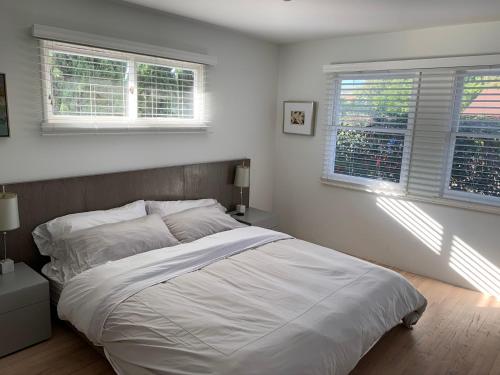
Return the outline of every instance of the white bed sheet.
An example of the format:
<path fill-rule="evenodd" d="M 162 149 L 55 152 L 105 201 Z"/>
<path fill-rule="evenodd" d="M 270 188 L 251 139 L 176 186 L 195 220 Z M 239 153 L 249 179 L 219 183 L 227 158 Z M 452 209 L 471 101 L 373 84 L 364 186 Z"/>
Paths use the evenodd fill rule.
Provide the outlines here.
<path fill-rule="evenodd" d="M 347 374 L 382 335 L 403 320 L 409 325 L 416 322 L 426 307 L 426 299 L 400 275 L 394 272 L 329 249 L 261 228 L 249 227 L 221 233 L 187 244 L 142 254 L 98 267 L 83 273 L 68 282 L 59 303 L 59 314 L 85 333 L 92 341 L 103 346 L 110 362 L 119 374 Z"/>

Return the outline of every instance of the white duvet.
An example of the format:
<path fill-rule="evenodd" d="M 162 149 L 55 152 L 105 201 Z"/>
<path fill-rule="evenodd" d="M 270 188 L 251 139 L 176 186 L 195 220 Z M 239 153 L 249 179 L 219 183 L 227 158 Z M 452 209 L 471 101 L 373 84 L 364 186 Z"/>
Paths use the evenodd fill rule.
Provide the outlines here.
<path fill-rule="evenodd" d="M 256 227 L 248 227 L 215 234 L 190 243 L 152 251 L 96 267 L 73 278 L 65 285 L 58 307 L 59 317 L 69 321 L 97 345 L 102 345 L 111 364 L 119 374 L 347 374 L 384 333 L 402 321 L 407 325 L 415 324 L 425 308 L 427 300 L 398 273 L 326 248 L 292 238 L 288 235 Z"/>

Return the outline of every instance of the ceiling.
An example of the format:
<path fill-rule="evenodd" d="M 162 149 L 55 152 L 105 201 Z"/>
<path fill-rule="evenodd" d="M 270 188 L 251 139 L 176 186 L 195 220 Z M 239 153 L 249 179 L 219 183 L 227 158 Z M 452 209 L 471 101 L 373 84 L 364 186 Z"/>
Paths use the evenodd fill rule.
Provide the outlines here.
<path fill-rule="evenodd" d="M 260 38 L 279 43 L 286 43 L 320 38 L 422 28 L 436 26 L 500 20 L 500 0 L 293 0 L 289 1 L 279 0 L 123 0 L 128 2 L 205 22 L 237 30 Z"/>

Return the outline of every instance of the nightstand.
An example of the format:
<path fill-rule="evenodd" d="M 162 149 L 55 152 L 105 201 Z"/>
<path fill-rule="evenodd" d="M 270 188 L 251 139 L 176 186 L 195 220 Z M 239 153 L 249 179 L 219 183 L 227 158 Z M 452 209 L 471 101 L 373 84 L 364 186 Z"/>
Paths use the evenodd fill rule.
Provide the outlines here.
<path fill-rule="evenodd" d="M 277 230 L 278 226 L 278 220 L 277 215 L 273 214 L 273 213 L 249 207 L 246 211 L 244 215 L 240 216 L 232 212 L 230 213 L 233 218 L 238 221 L 247 225 L 256 226 Z"/>
<path fill-rule="evenodd" d="M 16 262 L 14 272 L 0 275 L 0 357 L 47 339 L 51 336 L 49 289 L 48 281 L 25 264 Z"/>

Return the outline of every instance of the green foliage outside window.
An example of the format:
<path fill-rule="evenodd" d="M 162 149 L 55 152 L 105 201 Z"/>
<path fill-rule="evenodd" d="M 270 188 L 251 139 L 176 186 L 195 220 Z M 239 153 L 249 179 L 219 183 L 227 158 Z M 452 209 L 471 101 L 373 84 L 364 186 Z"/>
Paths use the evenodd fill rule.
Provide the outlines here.
<path fill-rule="evenodd" d="M 140 63 L 137 67 L 138 112 L 138 117 L 194 118 L 194 72 L 190 70 L 178 68 L 174 68 L 150 64 Z"/>
<path fill-rule="evenodd" d="M 500 102 L 496 102 L 500 96 L 500 75 L 475 75 L 465 75 L 463 88 L 458 129 L 461 134 L 469 134 L 470 136 L 457 136 L 455 143 L 449 186 L 451 190 L 455 190 L 483 195 L 500 197 Z M 493 138 L 486 138 L 481 134 L 497 136 Z"/>
<path fill-rule="evenodd" d="M 127 112 L 128 88 L 129 80 L 128 73 L 131 62 L 107 58 L 93 57 L 70 53 L 56 52 L 52 51 L 49 55 L 50 77 L 51 86 L 49 98 L 53 115 L 58 116 L 126 116 Z M 159 117 L 192 119 L 194 115 L 194 83 L 195 78 L 193 70 L 143 63 L 136 63 L 137 92 L 137 116 L 149 118 Z"/>
<path fill-rule="evenodd" d="M 455 147 L 450 182 L 450 189 L 484 195 L 500 197 L 500 139 L 485 139 L 479 138 L 457 137 Z"/>
<path fill-rule="evenodd" d="M 123 61 L 104 58 L 99 58 L 60 52 L 51 52 L 49 57 L 51 84 L 50 100 L 53 114 L 58 115 L 85 116 L 125 116 L 126 108 L 125 102 L 126 98 L 127 62 Z"/>
<path fill-rule="evenodd" d="M 404 134 L 376 131 L 382 129 L 394 129 L 403 130 L 407 128 L 411 105 L 410 101 L 413 90 L 413 78 L 394 78 L 396 79 L 348 80 L 342 80 L 340 100 L 340 111 L 337 125 L 344 128 L 338 130 L 335 157 L 335 173 L 399 183 L 400 182 L 403 157 L 404 141 Z M 349 127 L 357 127 L 364 128 L 367 130 L 350 130 Z"/>

